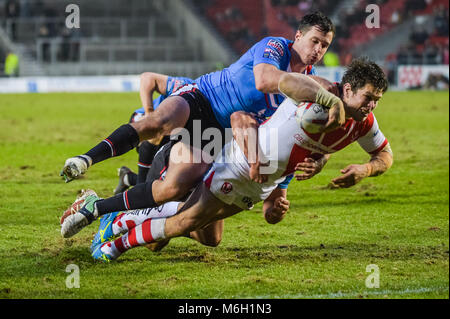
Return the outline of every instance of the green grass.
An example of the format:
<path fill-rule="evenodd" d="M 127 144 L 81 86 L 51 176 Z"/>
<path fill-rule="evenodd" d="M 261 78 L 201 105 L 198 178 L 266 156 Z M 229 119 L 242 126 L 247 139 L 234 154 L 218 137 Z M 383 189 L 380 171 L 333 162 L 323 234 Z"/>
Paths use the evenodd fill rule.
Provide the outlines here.
<path fill-rule="evenodd" d="M 391 170 L 379 177 L 366 179 L 354 187 L 346 190 L 330 190 L 325 187 L 348 164 L 365 162 L 369 157 L 355 144 L 334 155 L 321 174 L 309 181 L 292 183 L 288 192 L 292 210 L 280 224 L 268 225 L 261 216 L 261 204 L 252 211 L 244 212 L 226 220 L 222 243 L 216 248 L 209 248 L 184 238 L 176 238 L 161 252 L 153 253 L 144 248 L 137 248 L 123 255 L 118 261 L 108 264 L 97 263 L 92 260 L 88 249 L 98 221 L 67 241 L 60 236 L 59 217 L 81 188 L 93 188 L 102 196 L 110 196 L 117 182 L 116 169 L 123 164 L 136 169 L 136 151 L 98 164 L 90 170 L 85 178 L 66 184 L 59 178 L 59 172 L 66 158 L 86 151 L 127 121 L 132 111 L 139 106 L 138 94 L 0 94 L 0 298 L 365 298 L 449 298 L 449 117 L 448 92 L 388 92 L 381 102 L 376 114 L 380 127 L 389 140 L 395 155 L 395 162 Z M 66 287 L 66 266 L 76 263 L 80 270 L 80 289 Z M 365 288 L 368 264 L 377 264 L 380 270 L 380 288 Z"/>

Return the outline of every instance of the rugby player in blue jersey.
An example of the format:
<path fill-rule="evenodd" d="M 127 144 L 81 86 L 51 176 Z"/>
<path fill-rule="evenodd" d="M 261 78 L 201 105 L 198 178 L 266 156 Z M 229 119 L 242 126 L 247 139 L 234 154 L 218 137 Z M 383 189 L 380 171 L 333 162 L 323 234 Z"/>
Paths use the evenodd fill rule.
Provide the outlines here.
<path fill-rule="evenodd" d="M 135 147 L 141 140 L 158 139 L 170 134 L 174 129 L 185 128 L 193 136 L 195 119 L 200 121 L 202 131 L 213 128 L 221 132 L 222 142 L 225 137 L 224 129 L 230 127 L 230 115 L 240 110 L 251 114 L 257 119 L 263 119 L 272 115 L 285 97 L 278 92 L 278 82 L 281 76 L 287 72 L 295 72 L 315 75 L 313 64 L 321 59 L 330 45 L 334 35 L 334 26 L 328 18 L 320 13 L 307 14 L 301 21 L 293 41 L 278 37 L 267 37 L 258 42 L 237 61 L 224 70 L 208 74 L 196 79 L 196 84 L 187 84 L 163 101 L 151 115 L 138 122 L 122 125 L 107 138 L 85 154 L 67 159 L 61 174 L 69 181 L 85 173 L 90 166 L 111 157 L 123 154 Z M 172 183 L 148 183 L 136 185 L 128 195 L 129 199 L 141 207 L 154 207 L 159 203 L 184 196 L 199 180 L 193 177 L 193 165 L 179 165 L 171 173 L 176 177 L 170 179 Z M 345 121 L 343 107 L 340 103 L 331 105 L 329 120 L 325 127 L 325 131 L 333 130 Z M 327 106 L 334 95 L 322 88 L 318 91 L 316 101 Z M 259 171 L 259 163 L 257 159 L 251 165 L 250 175 L 253 181 L 262 182 L 263 178 Z M 210 144 L 210 140 L 201 140 L 200 147 Z M 164 189 L 157 189 L 152 185 L 164 185 Z M 87 218 L 87 223 L 91 223 L 93 219 Z"/>

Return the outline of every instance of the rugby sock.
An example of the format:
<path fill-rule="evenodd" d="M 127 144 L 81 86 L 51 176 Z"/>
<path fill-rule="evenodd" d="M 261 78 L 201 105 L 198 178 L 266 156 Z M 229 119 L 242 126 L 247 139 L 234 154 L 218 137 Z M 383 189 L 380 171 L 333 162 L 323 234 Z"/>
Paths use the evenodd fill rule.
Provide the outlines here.
<path fill-rule="evenodd" d="M 124 124 L 117 129 L 109 136 L 101 142 L 96 146 L 83 155 L 85 155 L 92 159 L 92 164 L 94 164 L 109 158 L 112 157 L 119 156 L 129 151 L 137 146 L 139 142 L 139 137 L 137 131 L 129 124 Z"/>
<path fill-rule="evenodd" d="M 152 219 L 151 218 L 146 220 L 141 224 L 135 227 L 130 229 L 126 234 L 115 240 L 106 244 L 101 247 L 102 252 L 111 255 L 114 260 L 123 253 L 131 248 L 151 243 L 165 238 L 164 230 L 166 218 Z"/>
<path fill-rule="evenodd" d="M 139 156 L 138 169 L 139 169 L 138 173 L 137 182 L 138 184 L 143 183 L 145 182 L 147 175 L 148 172 L 151 167 L 154 157 L 157 152 L 159 148 L 159 147 L 147 141 L 143 141 L 139 146 Z"/>
<path fill-rule="evenodd" d="M 98 211 L 99 216 L 107 213 L 144 208 L 150 208 L 158 206 L 154 200 L 152 192 L 152 187 L 153 181 L 145 183 L 138 184 L 131 189 L 124 192 L 108 198 L 99 200 L 96 203 L 96 207 Z"/>
<path fill-rule="evenodd" d="M 150 218 L 160 218 L 173 216 L 177 213 L 180 202 L 168 202 L 158 207 L 135 210 L 117 216 L 112 225 L 112 230 L 114 235 L 117 235 L 128 232 L 131 229 L 141 224 L 146 220 Z"/>

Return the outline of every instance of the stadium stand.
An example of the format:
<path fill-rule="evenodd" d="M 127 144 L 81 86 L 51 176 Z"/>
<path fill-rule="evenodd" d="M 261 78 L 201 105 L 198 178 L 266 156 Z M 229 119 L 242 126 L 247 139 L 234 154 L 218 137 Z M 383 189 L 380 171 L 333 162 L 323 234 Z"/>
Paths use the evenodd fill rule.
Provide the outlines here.
<path fill-rule="evenodd" d="M 336 36 L 329 51 L 338 55 L 340 65 L 347 65 L 354 56 L 366 55 L 385 66 L 386 72 L 390 74 L 391 82 L 395 83 L 395 70 L 399 64 L 448 64 L 448 0 L 366 0 L 319 1 L 303 0 L 252 0 L 248 1 L 230 0 L 219 0 L 211 1 L 197 0 L 196 4 L 230 43 L 238 54 L 245 52 L 254 42 L 267 35 L 281 36 L 292 39 L 299 19 L 308 12 L 319 10 L 331 17 L 336 26 Z M 380 28 L 367 28 L 366 19 L 369 13 L 365 8 L 370 4 L 376 4 L 380 9 Z"/>
<path fill-rule="evenodd" d="M 338 2 L 335 1 L 330 4 L 323 0 L 318 1 L 280 0 L 249 0 L 245 1 L 235 0 L 223 0 L 207 1 L 200 0 L 194 2 L 207 16 L 217 28 L 232 45 L 238 54 L 241 54 L 250 48 L 253 43 L 265 36 L 269 35 L 282 36 L 288 38 L 293 38 L 299 20 L 306 12 L 318 10 L 327 14 L 331 13 Z"/>
<path fill-rule="evenodd" d="M 131 0 L 126 2 L 118 0 L 100 0 L 96 1 L 80 0 L 75 2 L 80 8 L 80 28 L 67 28 L 65 24 L 67 15 L 66 7 L 74 1 L 64 0 L 58 1 L 52 0 L 0 0 L 0 14 L 5 17 L 1 26 L 14 47 L 23 58 L 24 64 L 21 73 L 27 75 L 81 75 L 136 74 L 144 70 L 167 71 L 174 75 L 195 76 L 214 70 L 217 63 L 225 63 L 224 58 L 210 59 L 204 51 L 202 41 L 191 37 L 184 32 L 186 21 L 181 19 L 174 19 L 162 1 L 147 1 Z"/>

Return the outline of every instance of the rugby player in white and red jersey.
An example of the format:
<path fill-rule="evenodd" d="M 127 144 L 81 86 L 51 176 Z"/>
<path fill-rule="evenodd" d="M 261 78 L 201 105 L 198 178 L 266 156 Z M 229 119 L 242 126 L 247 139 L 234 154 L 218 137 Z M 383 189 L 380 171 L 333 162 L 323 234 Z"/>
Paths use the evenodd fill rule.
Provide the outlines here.
<path fill-rule="evenodd" d="M 339 86 L 347 120 L 344 125 L 332 132 L 316 134 L 305 132 L 299 125 L 295 117 L 298 103 L 302 101 L 314 101 L 321 87 L 317 82 L 301 74 L 286 74 L 280 78 L 279 86 L 280 92 L 288 96 L 271 118 L 258 128 L 258 147 L 260 160 L 269 164 L 265 167 L 270 173 L 266 182 L 261 184 L 250 180 L 249 145 L 245 145 L 245 140 L 236 136 L 224 149 L 196 189 L 185 203 L 178 203 L 172 212 L 175 216 L 154 219 L 150 218 L 130 229 L 121 237 L 111 242 L 100 242 L 93 250 L 94 259 L 108 260 L 115 259 L 128 249 L 158 241 L 181 236 L 244 210 L 252 208 L 255 203 L 264 201 L 263 209 L 266 220 L 271 223 L 276 223 L 283 219 L 289 207 L 289 202 L 286 198 L 286 189 L 277 187 L 295 172 L 297 165 L 309 157 L 320 157 L 335 152 L 355 141 L 372 157 L 368 163 L 350 165 L 342 171 L 342 175 L 332 181 L 339 187 L 350 187 L 366 177 L 380 175 L 392 166 L 393 156 L 387 140 L 379 129 L 377 122 L 372 112 L 379 100 L 387 89 L 387 80 L 382 70 L 373 62 L 363 59 L 352 61 Z"/>

